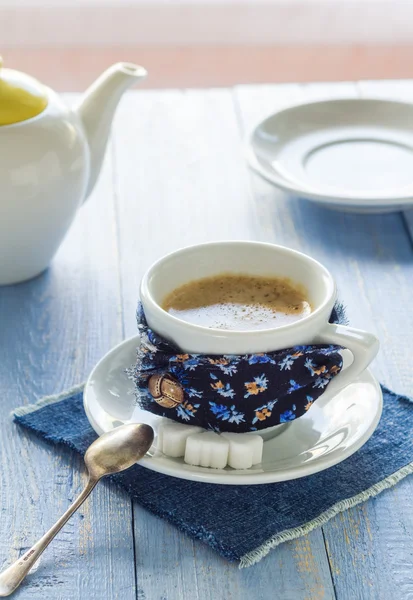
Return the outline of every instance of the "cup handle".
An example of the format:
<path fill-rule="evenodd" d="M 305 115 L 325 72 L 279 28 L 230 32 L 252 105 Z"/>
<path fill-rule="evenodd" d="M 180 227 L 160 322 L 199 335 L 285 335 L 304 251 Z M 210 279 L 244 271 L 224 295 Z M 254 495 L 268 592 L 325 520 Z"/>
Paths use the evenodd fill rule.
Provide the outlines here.
<path fill-rule="evenodd" d="M 342 370 L 329 384 L 327 390 L 335 394 L 355 380 L 368 366 L 377 354 L 379 347 L 379 340 L 372 334 L 361 330 L 346 326 L 328 323 L 325 328 L 317 337 L 317 343 L 323 343 L 339 345 L 350 350 L 353 356 L 353 362 L 347 367 Z"/>

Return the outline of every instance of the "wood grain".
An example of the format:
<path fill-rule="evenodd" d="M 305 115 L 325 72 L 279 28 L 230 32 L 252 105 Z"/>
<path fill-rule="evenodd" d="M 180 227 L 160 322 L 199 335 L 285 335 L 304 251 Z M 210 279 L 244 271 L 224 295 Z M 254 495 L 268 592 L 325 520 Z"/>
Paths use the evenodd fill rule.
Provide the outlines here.
<path fill-rule="evenodd" d="M 413 380 L 409 353 L 413 316 L 409 309 L 413 266 L 413 213 L 365 216 L 332 212 L 297 198 L 287 197 L 247 171 L 241 146 L 247 131 L 262 117 L 280 107 L 305 99 L 366 95 L 413 98 L 412 82 L 320 85 L 242 86 L 232 90 L 132 92 L 122 101 L 115 122 L 112 151 L 107 156 L 104 172 L 92 199 L 83 208 L 48 273 L 27 284 L 0 289 L 0 458 L 1 469 L 0 500 L 0 567 L 21 554 L 65 508 L 84 482 L 80 461 L 67 452 L 58 452 L 12 425 L 7 413 L 16 406 L 59 391 L 83 379 L 100 356 L 123 337 L 136 334 L 135 311 L 140 277 L 152 261 L 179 246 L 215 239 L 252 239 L 272 241 L 303 250 L 321 260 L 333 272 L 352 324 L 376 332 L 383 344 L 373 369 L 380 379 L 399 391 L 411 393 Z M 82 512 L 66 526 L 17 597 L 38 599 L 207 600 L 269 599 L 282 600 L 377 600 L 393 598 L 408 600 L 413 596 L 413 518 L 411 508 L 413 482 L 410 478 L 362 506 L 344 513 L 308 536 L 276 548 L 256 566 L 240 571 L 213 552 L 135 505 L 123 494 L 102 485 Z"/>
<path fill-rule="evenodd" d="M 135 313 L 139 280 L 150 263 L 164 254 L 181 246 L 204 241 L 223 239 L 269 239 L 258 212 L 256 200 L 250 188 L 249 175 L 243 158 L 240 131 L 230 90 L 209 90 L 205 91 L 137 92 L 126 95 L 116 119 L 114 138 L 116 157 L 116 192 L 119 214 L 120 248 L 125 332 L 127 336 L 136 334 Z M 167 524 L 156 519 L 134 506 L 139 598 L 177 600 L 193 598 L 216 600 L 254 598 L 287 600 L 335 598 L 321 530 L 313 533 L 303 542 L 299 541 L 279 547 L 253 569 L 240 572 L 236 565 L 227 564 L 208 548 L 187 538 Z"/>
<path fill-rule="evenodd" d="M 80 460 L 71 453 L 44 444 L 30 434 L 17 428 L 9 416 L 12 409 L 48 394 L 57 393 L 83 380 L 97 360 L 121 338 L 121 328 L 116 233 L 113 226 L 114 219 L 112 161 L 109 153 L 99 184 L 92 197 L 80 211 L 71 230 L 48 271 L 36 280 L 16 286 L 0 288 L 0 456 L 1 472 L 0 495 L 0 568 L 17 558 L 60 516 L 85 483 L 85 477 Z M 131 502 L 127 496 L 101 484 L 81 510 L 65 527 L 41 559 L 39 567 L 16 594 L 16 598 L 78 600 L 97 598 L 131 600 L 135 598 L 134 564 Z"/>
<path fill-rule="evenodd" d="M 407 477 L 401 484 L 374 500 L 367 503 L 358 509 L 342 515 L 340 524 L 326 537 L 335 552 L 335 562 L 342 571 L 342 576 L 337 577 L 336 586 L 342 595 L 349 594 L 350 590 L 362 590 L 361 597 L 371 599 L 392 597 L 409 598 L 413 596 L 413 554 L 411 550 L 413 535 L 413 521 L 411 507 L 411 500 L 413 492 L 413 480 Z M 412 277 L 412 215 L 411 210 L 402 216 L 408 233 L 407 246 L 404 242 L 404 235 L 395 236 L 393 226 L 391 238 L 383 232 L 381 236 L 381 254 L 379 262 L 382 266 L 375 286 L 371 280 L 366 283 L 375 318 L 379 325 L 385 359 L 378 373 L 392 388 L 412 395 L 413 379 L 405 350 L 411 346 L 409 331 L 412 325 L 412 315 L 408 308 Z M 363 82 L 358 85 L 361 96 L 391 98 L 410 101 L 413 96 L 413 82 Z M 389 253 L 389 247 L 395 248 Z"/>
<path fill-rule="evenodd" d="M 413 268 L 411 239 L 406 233 L 405 221 L 411 225 L 411 216 L 398 214 L 366 216 L 333 212 L 297 198 L 288 198 L 252 175 L 253 187 L 263 223 L 267 223 L 267 238 L 302 250 L 315 256 L 331 270 L 337 279 L 340 297 L 345 304 L 352 324 L 375 332 L 383 344 L 373 369 L 381 381 L 402 392 L 411 393 L 413 380 L 407 348 L 411 346 L 410 335 L 413 325 L 413 316 L 409 309 Z M 378 599 L 394 597 L 406 599 L 411 597 L 413 589 L 411 544 L 413 540 L 411 501 L 413 481 L 407 478 L 400 485 L 363 505 L 340 515 L 323 528 L 337 599 Z M 393 84 L 364 85 L 340 84 L 340 86 L 320 85 L 301 86 L 300 90 L 277 86 L 238 88 L 235 95 L 242 122 L 246 127 L 276 107 L 291 101 L 291 94 L 303 100 L 331 97 L 335 95 L 356 95 L 360 94 L 385 96 L 412 95 L 412 84 L 400 83 L 393 88 Z"/>

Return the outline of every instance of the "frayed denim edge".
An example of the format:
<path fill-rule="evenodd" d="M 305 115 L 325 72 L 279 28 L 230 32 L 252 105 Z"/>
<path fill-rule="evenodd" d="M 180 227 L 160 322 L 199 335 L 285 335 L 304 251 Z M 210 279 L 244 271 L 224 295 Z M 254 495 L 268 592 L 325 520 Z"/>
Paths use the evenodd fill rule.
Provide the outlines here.
<path fill-rule="evenodd" d="M 45 397 L 39 400 L 35 403 L 19 407 L 13 410 L 10 414 L 11 417 L 21 417 L 36 411 L 40 409 L 45 406 L 53 404 L 70 397 L 83 391 L 85 385 L 84 383 L 75 386 L 70 389 L 63 392 L 59 394 Z"/>
<path fill-rule="evenodd" d="M 381 481 L 375 484 L 366 490 L 351 498 L 342 500 L 331 507 L 316 518 L 302 526 L 286 530 L 272 537 L 256 549 L 248 553 L 241 557 L 239 565 L 240 569 L 252 566 L 257 563 L 269 553 L 273 549 L 280 544 L 297 538 L 307 534 L 316 528 L 326 524 L 331 519 L 338 514 L 356 506 L 379 494 L 383 491 L 392 487 L 398 483 L 407 476 L 413 473 L 413 462 L 412 462 Z"/>

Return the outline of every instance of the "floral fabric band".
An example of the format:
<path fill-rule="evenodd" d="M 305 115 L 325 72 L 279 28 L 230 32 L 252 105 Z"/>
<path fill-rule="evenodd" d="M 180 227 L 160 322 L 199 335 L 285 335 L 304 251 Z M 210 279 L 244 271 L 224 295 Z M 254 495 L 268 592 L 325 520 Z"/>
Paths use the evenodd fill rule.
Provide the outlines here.
<path fill-rule="evenodd" d="M 326 389 L 329 383 L 342 369 L 342 358 L 339 346 L 323 345 L 298 346 L 283 350 L 259 354 L 235 355 L 210 355 L 184 353 L 148 327 L 141 304 L 139 305 L 137 315 L 140 343 L 137 352 L 137 362 L 131 373 L 136 387 L 137 401 L 144 410 L 179 422 L 198 426 L 220 432 L 234 432 L 241 433 L 260 430 L 293 420 L 303 415 Z M 343 320 L 343 309 L 337 305 L 330 321 L 337 322 Z"/>

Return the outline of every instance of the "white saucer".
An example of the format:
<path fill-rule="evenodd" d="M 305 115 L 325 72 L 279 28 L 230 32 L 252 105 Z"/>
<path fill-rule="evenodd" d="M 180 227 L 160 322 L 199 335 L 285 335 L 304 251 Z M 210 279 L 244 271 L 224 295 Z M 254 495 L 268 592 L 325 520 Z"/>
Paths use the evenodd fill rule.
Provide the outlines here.
<path fill-rule="evenodd" d="M 356 451 L 370 438 L 380 419 L 382 408 L 382 395 L 380 386 L 369 371 L 365 371 L 359 380 L 329 400 L 327 391 L 305 415 L 293 422 L 277 436 L 264 442 L 263 460 L 261 464 L 247 470 L 236 470 L 229 468 L 218 470 L 187 465 L 182 459 L 169 458 L 152 448 L 140 464 L 145 467 L 174 477 L 210 483 L 227 484 L 260 484 L 284 481 L 309 475 L 326 469 L 344 460 Z M 127 422 L 144 422 L 150 424 L 156 431 L 160 418 L 137 407 L 133 391 L 133 382 L 126 377 L 125 369 L 134 364 L 139 337 L 134 337 L 118 345 L 102 358 L 92 371 L 84 391 L 84 403 L 86 414 L 93 428 L 99 435 Z"/>
<path fill-rule="evenodd" d="M 298 105 L 275 113 L 263 121 L 254 129 L 247 142 L 247 158 L 250 166 L 264 178 L 278 187 L 295 195 L 341 210 L 361 212 L 391 212 L 413 206 L 413 104 L 387 100 L 369 99 L 336 99 Z"/>

